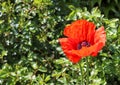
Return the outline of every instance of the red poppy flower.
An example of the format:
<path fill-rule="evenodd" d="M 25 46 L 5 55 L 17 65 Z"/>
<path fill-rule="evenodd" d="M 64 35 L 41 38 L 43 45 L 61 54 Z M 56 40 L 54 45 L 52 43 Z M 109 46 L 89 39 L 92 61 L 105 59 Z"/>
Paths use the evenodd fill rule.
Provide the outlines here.
<path fill-rule="evenodd" d="M 106 34 L 104 30 L 104 27 L 102 26 L 96 30 L 95 31 L 96 25 L 95 27 L 94 23 L 86 21 L 87 20 L 78 20 L 76 21 L 71 24 L 66 26 L 64 30 L 64 35 L 68 38 L 60 38 L 59 41 L 63 50 L 67 57 L 71 62 L 75 63 L 79 62 L 80 59 L 84 57 L 91 56 L 97 56 L 98 52 L 102 49 L 103 46 L 105 46 L 106 36 Z"/>

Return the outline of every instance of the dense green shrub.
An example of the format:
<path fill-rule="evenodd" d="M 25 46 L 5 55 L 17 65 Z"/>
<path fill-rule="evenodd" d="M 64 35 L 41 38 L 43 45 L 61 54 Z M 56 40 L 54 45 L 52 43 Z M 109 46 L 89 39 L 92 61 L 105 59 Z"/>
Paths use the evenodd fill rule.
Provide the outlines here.
<path fill-rule="evenodd" d="M 106 0 L 106 3 L 102 0 L 94 0 L 94 2 L 89 0 L 1 0 L 0 3 L 0 84 L 3 85 L 64 85 L 80 85 L 81 78 L 80 69 L 78 64 L 73 65 L 71 62 L 66 59 L 62 51 L 58 42 L 58 38 L 62 37 L 63 30 L 65 26 L 75 20 L 80 19 L 86 19 L 95 23 L 97 27 L 99 27 L 104 24 L 107 35 L 107 40 L 106 45 L 97 57 L 93 58 L 91 56 L 90 61 L 90 74 L 89 78 L 90 80 L 90 85 L 118 85 L 120 82 L 120 27 L 120 23 L 119 19 L 111 18 L 113 19 L 107 19 L 113 17 L 120 17 L 119 10 L 120 12 L 120 8 L 118 5 L 120 2 L 117 0 L 114 1 L 110 0 Z M 85 60 L 80 61 L 85 75 L 86 71 Z M 113 8 L 108 10 L 105 4 L 106 4 Z M 96 6 L 99 8 L 92 8 Z M 104 16 L 101 12 L 105 14 L 105 18 Z M 109 3 L 112 4 L 114 5 L 109 5 Z M 83 76 L 86 78 L 86 75 Z"/>

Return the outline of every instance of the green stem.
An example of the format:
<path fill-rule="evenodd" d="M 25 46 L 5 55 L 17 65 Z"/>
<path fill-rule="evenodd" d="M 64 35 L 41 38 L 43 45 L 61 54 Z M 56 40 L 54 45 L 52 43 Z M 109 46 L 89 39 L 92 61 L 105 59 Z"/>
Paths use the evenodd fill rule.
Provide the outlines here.
<path fill-rule="evenodd" d="M 82 59 L 81 62 L 79 64 L 81 75 L 81 85 L 83 85 L 83 81 L 84 83 L 83 78 L 83 72 L 81 64 L 82 64 Z"/>
<path fill-rule="evenodd" d="M 87 74 L 86 85 L 89 85 L 89 57 L 87 57 L 86 60 L 87 65 L 87 69 L 85 70 L 87 70 Z"/>

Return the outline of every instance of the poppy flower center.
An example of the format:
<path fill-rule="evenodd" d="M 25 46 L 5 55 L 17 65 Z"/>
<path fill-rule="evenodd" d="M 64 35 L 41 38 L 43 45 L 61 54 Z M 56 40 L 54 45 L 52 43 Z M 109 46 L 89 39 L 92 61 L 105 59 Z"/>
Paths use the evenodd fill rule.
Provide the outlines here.
<path fill-rule="evenodd" d="M 82 42 L 77 45 L 77 48 L 78 50 L 82 48 L 83 47 L 89 47 L 90 45 L 90 43 L 86 41 L 84 41 Z"/>

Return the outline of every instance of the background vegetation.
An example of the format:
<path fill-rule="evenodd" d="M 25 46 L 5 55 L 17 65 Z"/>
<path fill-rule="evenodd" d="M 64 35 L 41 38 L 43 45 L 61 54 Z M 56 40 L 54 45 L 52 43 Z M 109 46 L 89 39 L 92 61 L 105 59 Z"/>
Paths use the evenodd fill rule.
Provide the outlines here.
<path fill-rule="evenodd" d="M 63 30 L 65 26 L 75 20 L 80 19 L 86 19 L 95 23 L 97 27 L 99 27 L 104 24 L 107 35 L 107 40 L 106 45 L 96 58 L 90 57 L 90 75 L 89 77 L 90 81 L 90 85 L 120 85 L 120 20 L 119 22 L 120 16 L 120 0 L 63 0 L 1 0 L 0 3 L 0 85 L 81 85 L 81 79 L 80 68 L 78 64 L 72 64 L 65 56 L 62 51 L 58 42 L 58 38 L 63 37 Z M 81 62 L 81 63 L 84 74 L 84 78 L 86 78 L 86 63 L 84 59 Z"/>

